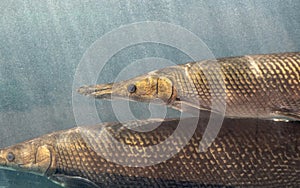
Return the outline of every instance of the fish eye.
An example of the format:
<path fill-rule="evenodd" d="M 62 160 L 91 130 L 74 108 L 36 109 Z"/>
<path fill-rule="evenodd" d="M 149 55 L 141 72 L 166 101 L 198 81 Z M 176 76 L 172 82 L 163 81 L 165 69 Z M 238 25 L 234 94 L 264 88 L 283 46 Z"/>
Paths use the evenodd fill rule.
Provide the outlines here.
<path fill-rule="evenodd" d="M 134 93 L 135 92 L 137 88 L 136 89 L 136 85 L 132 84 L 128 85 L 127 89 L 129 93 Z"/>
<path fill-rule="evenodd" d="M 9 152 L 6 157 L 6 159 L 10 162 L 14 161 L 15 157 L 15 155 L 11 152 Z"/>

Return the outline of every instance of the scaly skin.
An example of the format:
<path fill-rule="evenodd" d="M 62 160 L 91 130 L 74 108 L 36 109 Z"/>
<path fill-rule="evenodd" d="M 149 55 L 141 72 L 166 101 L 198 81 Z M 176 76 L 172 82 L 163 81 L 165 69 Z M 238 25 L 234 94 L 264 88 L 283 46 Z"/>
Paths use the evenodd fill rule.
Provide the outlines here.
<path fill-rule="evenodd" d="M 92 96 L 101 99 L 106 99 L 117 98 L 147 102 L 159 99 L 174 108 L 184 111 L 192 111 L 196 109 L 202 109 L 222 113 L 222 108 L 226 104 L 225 116 L 229 117 L 250 118 L 283 119 L 300 120 L 300 52 L 285 53 L 258 55 L 250 55 L 238 57 L 221 58 L 216 60 L 207 60 L 168 67 L 118 83 L 102 84 L 91 86 L 84 86 L 78 89 L 79 93 Z M 129 92 L 128 85 L 135 85 L 135 91 Z"/>
<path fill-rule="evenodd" d="M 217 185 L 264 187 L 298 187 L 300 183 L 300 122 L 287 123 L 259 120 L 244 119 L 234 120 L 226 119 L 217 137 L 211 145 L 199 144 L 208 119 L 201 119 L 193 136 L 186 146 L 175 155 L 161 163 L 142 167 L 129 167 L 114 163 L 107 160 L 113 158 L 121 163 L 127 160 L 133 164 L 139 164 L 161 157 L 155 154 L 161 150 L 165 150 L 169 147 L 177 147 L 177 143 L 183 142 L 191 124 L 195 119 L 180 120 L 187 126 L 174 141 L 166 143 L 167 147 L 158 147 L 150 157 L 147 149 L 139 148 L 155 145 L 162 142 L 172 134 L 177 126 L 178 120 L 172 120 L 164 121 L 162 125 L 153 131 L 145 133 L 137 132 L 127 129 L 119 123 L 110 123 L 87 127 L 80 127 L 68 130 L 56 132 L 0 150 L 0 166 L 36 173 L 47 176 L 54 181 L 57 181 L 63 185 L 71 187 L 70 182 L 65 182 L 64 177 L 82 177 L 78 180 L 86 179 L 90 187 L 114 187 L 118 186 L 129 187 L 163 187 L 167 186 L 178 187 Z M 154 123 L 161 122 L 159 120 L 151 121 L 136 121 L 124 123 L 127 126 L 150 126 Z M 124 149 L 113 144 L 112 137 L 120 143 L 132 146 L 132 152 L 129 157 L 124 154 Z M 14 159 L 9 161 L 8 153 L 13 154 Z M 199 148 L 208 148 L 206 152 L 199 152 Z"/>

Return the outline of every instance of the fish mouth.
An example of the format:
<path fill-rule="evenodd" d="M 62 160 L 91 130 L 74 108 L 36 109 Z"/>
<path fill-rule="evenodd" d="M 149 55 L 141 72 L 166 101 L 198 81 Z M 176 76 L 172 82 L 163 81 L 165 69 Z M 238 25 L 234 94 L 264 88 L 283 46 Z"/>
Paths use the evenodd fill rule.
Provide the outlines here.
<path fill-rule="evenodd" d="M 0 160 L 0 170 L 2 166 L 2 168 L 5 168 L 7 167 L 7 162 L 1 159 Z"/>
<path fill-rule="evenodd" d="M 108 83 L 110 84 L 102 84 L 90 86 L 83 86 L 78 89 L 77 92 L 83 95 L 90 96 L 100 99 L 111 99 L 111 98 L 113 91 L 112 92 L 113 87 L 113 83 Z"/>

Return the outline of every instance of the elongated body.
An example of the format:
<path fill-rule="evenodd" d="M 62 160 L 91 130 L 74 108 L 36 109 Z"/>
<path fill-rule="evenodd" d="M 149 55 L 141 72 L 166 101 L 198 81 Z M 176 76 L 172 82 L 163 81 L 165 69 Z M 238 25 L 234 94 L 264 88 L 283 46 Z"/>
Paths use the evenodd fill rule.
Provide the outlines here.
<path fill-rule="evenodd" d="M 176 129 L 179 120 L 163 121 L 161 126 L 151 132 L 143 133 L 130 130 L 122 126 L 149 126 L 161 120 L 127 122 L 126 124 L 112 123 L 88 127 L 82 127 L 56 132 L 0 150 L 0 166 L 10 168 L 32 172 L 44 175 L 66 187 L 114 187 L 118 186 L 131 187 L 168 187 L 210 186 L 214 185 L 223 186 L 282 187 L 298 187 L 300 183 L 300 126 L 299 122 L 287 123 L 258 120 L 248 120 L 244 119 L 236 120 L 226 119 L 218 135 L 211 145 L 200 142 L 206 125 L 208 120 L 204 118 L 200 120 L 192 137 L 182 149 L 178 148 L 178 153 L 159 163 L 147 166 L 139 165 L 160 158 L 162 149 L 168 156 L 168 148 L 176 147 L 184 141 L 195 118 L 180 120 L 187 128 L 174 138 L 173 142 L 166 142 L 164 146 L 148 150 L 143 147 L 155 146 L 166 140 Z M 121 143 L 132 147 L 129 154 L 124 153 L 123 147 L 119 147 L 113 141 L 114 139 Z M 132 165 L 127 166 L 121 165 L 125 162 Z M 208 148 L 200 153 L 201 148 Z"/>
<path fill-rule="evenodd" d="M 81 87 L 78 91 L 83 94 L 90 95 L 99 98 L 109 98 L 114 97 L 145 102 L 159 99 L 172 107 L 177 109 L 191 111 L 197 109 L 201 109 L 223 113 L 222 109 L 226 106 L 225 115 L 229 117 L 252 118 L 271 118 L 300 120 L 300 52 L 294 52 L 292 53 L 285 53 L 258 55 L 250 55 L 238 57 L 221 58 L 216 60 L 208 60 L 169 67 L 127 80 L 115 83 Z"/>

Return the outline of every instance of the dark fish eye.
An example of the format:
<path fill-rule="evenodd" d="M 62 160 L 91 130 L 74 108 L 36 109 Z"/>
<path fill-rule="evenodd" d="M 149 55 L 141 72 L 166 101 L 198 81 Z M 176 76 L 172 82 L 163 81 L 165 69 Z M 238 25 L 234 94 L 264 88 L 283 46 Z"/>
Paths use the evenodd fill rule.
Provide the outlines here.
<path fill-rule="evenodd" d="M 15 155 L 11 152 L 9 152 L 6 157 L 9 162 L 10 162 L 14 161 L 15 157 Z"/>
<path fill-rule="evenodd" d="M 137 88 L 136 89 L 136 85 L 132 84 L 128 85 L 127 89 L 129 93 L 134 93 L 135 92 Z"/>

